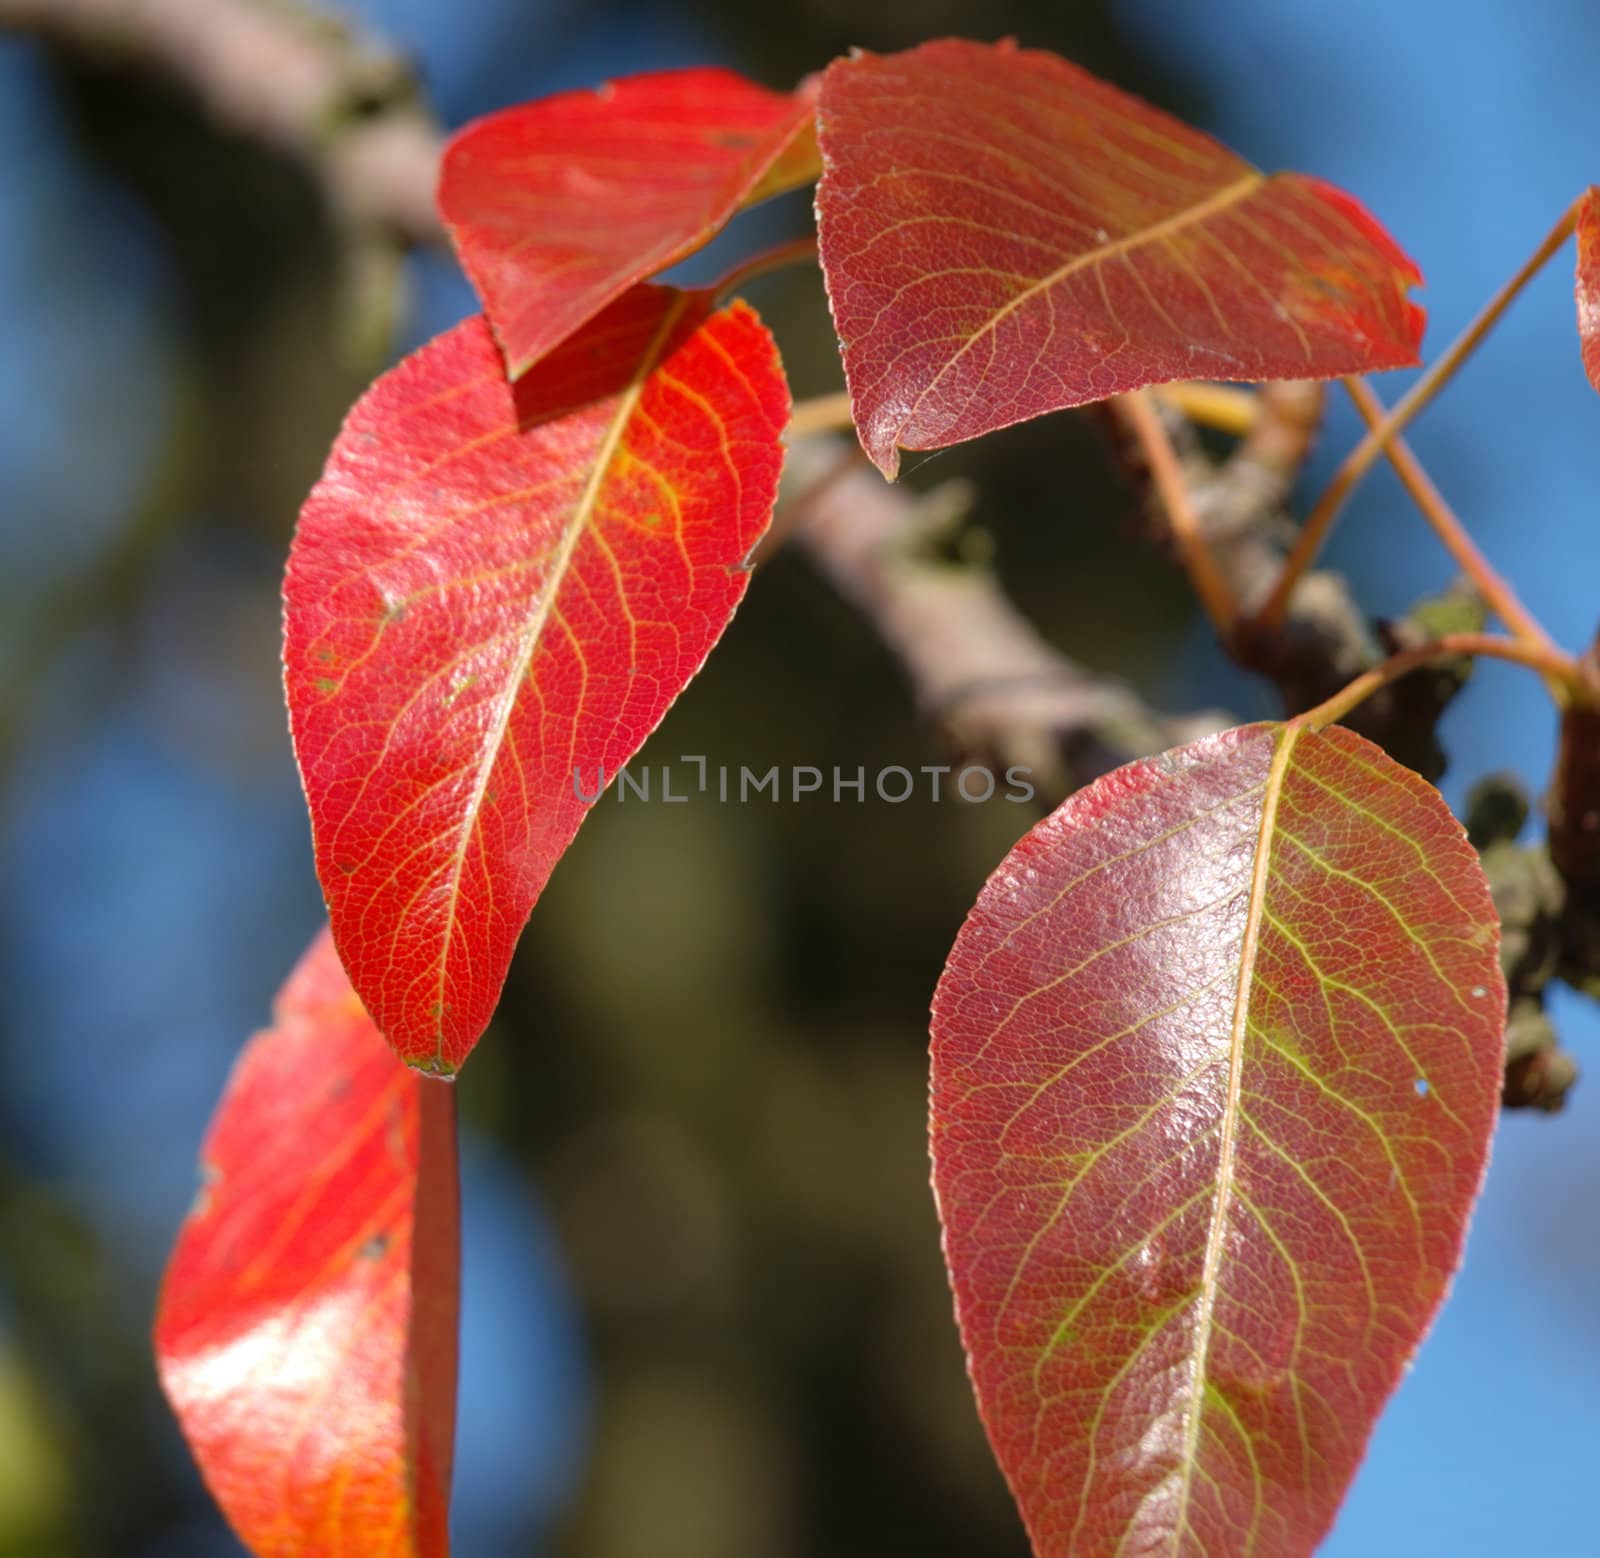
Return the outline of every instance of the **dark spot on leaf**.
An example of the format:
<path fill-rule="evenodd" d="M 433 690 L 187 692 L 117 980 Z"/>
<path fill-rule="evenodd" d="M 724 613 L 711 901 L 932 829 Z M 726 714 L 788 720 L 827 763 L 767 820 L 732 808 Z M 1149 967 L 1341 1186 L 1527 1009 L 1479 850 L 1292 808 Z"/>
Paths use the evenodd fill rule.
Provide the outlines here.
<path fill-rule="evenodd" d="M 364 1260 L 375 1261 L 381 1260 L 387 1253 L 390 1243 L 390 1235 L 385 1231 L 373 1235 L 363 1242 L 358 1251 L 359 1257 Z"/>

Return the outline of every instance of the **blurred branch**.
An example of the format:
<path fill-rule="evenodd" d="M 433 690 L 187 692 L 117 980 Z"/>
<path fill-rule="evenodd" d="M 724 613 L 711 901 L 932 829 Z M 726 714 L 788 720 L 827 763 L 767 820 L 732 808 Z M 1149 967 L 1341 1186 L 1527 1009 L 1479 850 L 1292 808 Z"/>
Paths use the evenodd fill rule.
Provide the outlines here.
<path fill-rule="evenodd" d="M 388 47 L 320 12 L 281 0 L 0 0 L 0 28 L 32 33 L 76 52 L 158 71 L 195 93 L 221 125 L 272 146 L 304 163 L 323 186 L 332 211 L 353 227 L 379 229 L 407 241 L 440 242 L 443 231 L 433 201 L 441 138 L 408 62 Z"/>
<path fill-rule="evenodd" d="M 862 610 L 903 666 L 921 712 L 936 723 L 957 754 L 1028 769 L 1043 798 L 1052 801 L 1128 760 L 1194 739 L 1231 723 L 1220 712 L 1173 719 L 1150 709 L 1126 684 L 1079 667 L 1042 638 L 1008 599 L 993 572 L 981 561 L 963 558 L 953 548 L 971 502 L 965 484 L 948 483 L 921 497 L 884 481 L 862 462 L 840 463 L 852 448 L 843 439 L 819 437 L 798 442 L 790 451 L 784 486 L 801 513 L 788 515 L 797 541 L 841 594 Z"/>
<path fill-rule="evenodd" d="M 1046 642 L 1018 612 L 983 561 L 960 557 L 956 539 L 971 500 L 955 483 L 920 498 L 883 483 L 832 436 L 802 437 L 844 416 L 844 398 L 834 396 L 793 429 L 786 478 L 789 511 L 781 516 L 835 587 L 868 615 L 905 670 L 919 704 L 960 754 L 1028 768 L 1044 799 L 1055 799 L 1129 759 L 1182 743 L 1229 722 L 1221 714 L 1174 718 L 1153 711 L 1124 683 L 1084 670 Z M 163 73 L 196 95 L 220 125 L 291 155 L 317 180 L 348 242 L 361 291 L 379 297 L 380 324 L 393 300 L 397 247 L 444 240 L 434 196 L 442 139 L 408 61 L 380 41 L 295 0 L 0 0 L 0 28 L 35 34 L 75 53 Z M 1309 572 L 1295 580 L 1282 622 L 1253 633 L 1245 623 L 1271 596 L 1293 538 L 1285 504 L 1321 421 L 1320 385 L 1268 384 L 1253 398 L 1196 385 L 1107 404 L 1133 475 L 1182 501 L 1151 505 L 1167 536 L 1204 561 L 1214 611 L 1224 595 L 1242 606 L 1246 620 L 1227 636 L 1234 659 L 1276 684 L 1291 714 L 1318 703 L 1398 648 L 1482 625 L 1483 602 L 1461 588 L 1419 604 L 1401 621 L 1372 623 L 1339 573 Z M 1351 723 L 1430 778 L 1444 767 L 1434 728 L 1467 669 L 1444 666 L 1399 680 L 1365 705 Z M 1525 1033 L 1513 1046 L 1506 1102 L 1558 1107 L 1574 1075 L 1543 1020 L 1541 983 L 1525 977 L 1513 984 Z M 1600 892 L 1585 878 L 1569 895 L 1585 912 L 1560 915 L 1561 973 L 1582 989 L 1600 986 Z M 1557 805 L 1556 844 L 1574 856 L 1600 832 L 1586 794 L 1583 804 Z M 1185 413 L 1245 435 L 1224 461 L 1210 459 Z M 1593 711 L 1585 707 L 1582 751 L 1595 748 Z M 1552 917 L 1547 894 L 1535 894 L 1539 927 Z M 1394 432 L 1409 401 L 1385 421 Z"/>
<path fill-rule="evenodd" d="M 1046 643 L 1017 613 L 988 568 L 940 560 L 935 539 L 965 512 L 949 488 L 921 502 L 863 469 L 847 470 L 841 440 L 797 439 L 789 460 L 791 483 L 804 488 L 835 472 L 805 497 L 802 541 L 836 586 L 867 613 L 904 664 L 918 701 L 960 751 L 1030 767 L 1044 793 L 1059 795 L 1132 757 L 1182 742 L 1225 722 L 1219 717 L 1170 720 L 1150 710 L 1125 685 L 1085 672 Z M 278 148 L 299 160 L 319 180 L 334 214 L 352 229 L 373 229 L 406 243 L 442 239 L 434 198 L 441 139 L 407 63 L 386 46 L 306 7 L 280 0 L 0 0 L 0 27 L 36 33 L 59 45 L 165 73 L 199 96 L 219 123 Z"/>
<path fill-rule="evenodd" d="M 1255 425 L 1224 459 L 1214 460 L 1202 446 L 1192 423 L 1163 409 L 1199 532 L 1242 613 L 1224 646 L 1237 664 L 1273 683 L 1290 715 L 1322 703 L 1391 655 L 1450 633 L 1473 633 L 1484 626 L 1484 605 L 1468 580 L 1459 581 L 1440 594 L 1419 601 L 1400 619 L 1374 621 L 1362 607 L 1344 574 L 1329 570 L 1308 571 L 1296 579 L 1281 626 L 1262 628 L 1255 610 L 1276 584 L 1295 530 L 1287 508 L 1293 487 L 1320 427 L 1325 386 L 1305 381 L 1263 385 Z M 1343 721 L 1431 781 L 1443 774 L 1446 759 L 1436 737 L 1439 718 L 1467 678 L 1469 661 L 1427 667 L 1388 685 Z M 1166 511 L 1145 463 L 1145 443 L 1130 430 L 1125 400 L 1108 402 L 1108 415 L 1124 436 L 1122 457 L 1132 477 L 1147 488 L 1157 532 L 1167 534 Z"/>

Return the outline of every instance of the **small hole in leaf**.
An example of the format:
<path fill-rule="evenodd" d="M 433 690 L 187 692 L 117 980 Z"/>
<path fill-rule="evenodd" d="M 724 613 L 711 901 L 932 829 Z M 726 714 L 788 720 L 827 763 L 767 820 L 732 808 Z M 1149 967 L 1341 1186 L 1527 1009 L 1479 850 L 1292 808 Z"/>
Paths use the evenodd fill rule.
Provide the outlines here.
<path fill-rule="evenodd" d="M 1419 1097 L 1426 1097 L 1429 1093 L 1430 1089 L 1430 1085 L 1426 1078 L 1418 1077 L 1414 1083 L 1414 1090 Z"/>

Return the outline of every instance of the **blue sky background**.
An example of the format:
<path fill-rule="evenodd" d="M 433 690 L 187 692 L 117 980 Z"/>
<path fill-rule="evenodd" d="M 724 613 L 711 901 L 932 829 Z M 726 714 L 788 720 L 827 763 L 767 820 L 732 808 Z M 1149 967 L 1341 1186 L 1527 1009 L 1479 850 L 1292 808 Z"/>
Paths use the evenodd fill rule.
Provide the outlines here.
<path fill-rule="evenodd" d="M 315 926 L 318 909 L 298 789 L 281 741 L 262 747 L 256 726 L 275 673 L 207 638 L 216 602 L 264 622 L 276 606 L 247 583 L 262 562 L 237 538 L 162 557 L 142 606 L 133 660 L 92 624 L 53 662 L 0 797 L 0 980 L 6 988 L 2 1125 L 21 1162 L 74 1201 L 147 1296 L 192 1189 L 195 1147 L 239 1039 L 261 1022 L 274 986 Z M 1212 0 L 1206 7 L 1119 0 L 1111 14 L 1126 39 L 1209 106 L 1207 127 L 1256 162 L 1324 175 L 1362 197 L 1422 265 L 1435 353 L 1528 253 L 1569 200 L 1600 173 L 1593 5 Z M 1334 1558 L 1600 1551 L 1591 1490 L 1600 1436 L 1600 1090 L 1590 1081 L 1562 1117 L 1505 1120 L 1462 1277 L 1418 1363 L 1385 1416 L 1326 1552 Z M 0 135 L 11 152 L 0 188 L 0 286 L 8 332 L 0 363 L 0 665 L 19 657 L 34 627 L 33 606 L 117 536 L 176 402 L 166 339 L 182 301 L 146 214 L 74 153 L 33 50 L 0 41 Z M 1484 547 L 1560 641 L 1579 648 L 1600 626 L 1600 405 L 1578 364 L 1569 253 L 1543 275 L 1412 437 L 1414 446 Z M 467 1558 L 523 1551 L 579 1470 L 590 1404 L 582 1327 L 533 1190 L 492 1142 L 469 1140 L 465 1160 L 467 1295 L 456 1531 Z M 360 9 L 420 58 L 438 108 L 452 123 L 502 103 L 639 69 L 729 58 L 709 23 L 671 6 L 512 5 L 503 0 L 366 0 Z M 1552 753 L 1551 711 L 1531 677 L 1489 665 L 1446 720 L 1452 801 L 1487 767 L 1512 767 L 1538 789 Z M 1331 553 L 1375 610 L 1398 610 L 1448 577 L 1444 556 L 1382 470 L 1343 522 Z M 1199 629 L 1164 674 L 1165 701 L 1267 713 L 1259 690 L 1226 667 Z M 435 333 L 473 305 L 447 265 L 420 264 L 412 340 Z M 1600 1074 L 1596 1012 L 1574 997 L 1557 1005 L 1563 1037 L 1592 1075 Z M 209 1556 L 238 1548 L 201 1521 L 151 1550 Z M 1311 481 L 1356 437 L 1356 419 L 1337 401 Z M 174 1434 L 161 1453 L 184 1462 Z"/>

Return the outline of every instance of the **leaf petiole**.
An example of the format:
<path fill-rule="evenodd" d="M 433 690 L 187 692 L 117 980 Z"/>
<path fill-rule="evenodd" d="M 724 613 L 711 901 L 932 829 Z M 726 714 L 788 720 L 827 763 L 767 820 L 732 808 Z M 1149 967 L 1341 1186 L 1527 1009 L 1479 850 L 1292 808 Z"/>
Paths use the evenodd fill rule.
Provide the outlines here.
<path fill-rule="evenodd" d="M 1406 490 L 1451 555 L 1471 581 L 1487 605 L 1519 639 L 1530 644 L 1550 646 L 1553 640 L 1518 598 L 1510 585 L 1490 564 L 1428 476 L 1420 462 L 1404 442 L 1396 439 L 1386 451 Z M 1364 379 L 1350 378 L 1343 383 L 1358 411 L 1371 429 L 1382 425 L 1385 418 L 1383 405 Z"/>
<path fill-rule="evenodd" d="M 761 251 L 744 259 L 712 285 L 719 305 L 752 280 L 791 265 L 815 263 L 817 259 L 817 239 L 814 232 Z"/>
<path fill-rule="evenodd" d="M 1207 545 L 1189 488 L 1169 435 L 1146 390 L 1117 397 L 1126 423 L 1142 450 L 1180 557 L 1212 625 L 1225 642 L 1231 637 L 1239 615 L 1233 591 Z"/>
<path fill-rule="evenodd" d="M 1445 634 L 1432 642 L 1399 652 L 1356 678 L 1330 698 L 1286 722 L 1291 726 L 1318 731 L 1340 720 L 1375 693 L 1406 674 L 1436 660 L 1464 656 L 1486 656 L 1520 664 L 1542 673 L 1548 682 L 1562 688 L 1570 698 L 1582 697 L 1582 681 L 1577 658 L 1548 643 L 1535 644 L 1501 635 L 1478 633 Z"/>
<path fill-rule="evenodd" d="M 1266 630 L 1281 627 L 1293 587 L 1314 560 L 1353 489 L 1380 456 L 1387 456 L 1411 488 L 1402 459 L 1415 459 L 1398 451 L 1398 437 L 1454 376 L 1520 292 L 1572 234 L 1581 201 L 1574 201 L 1515 275 L 1501 287 L 1469 325 L 1393 407 L 1379 417 L 1347 455 L 1310 512 L 1272 592 L 1257 614 L 1257 625 Z M 1522 624 L 1508 617 L 1506 624 L 1521 631 L 1530 624 L 1542 640 L 1549 640 L 1524 612 Z"/>

